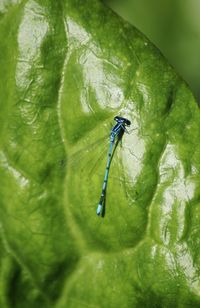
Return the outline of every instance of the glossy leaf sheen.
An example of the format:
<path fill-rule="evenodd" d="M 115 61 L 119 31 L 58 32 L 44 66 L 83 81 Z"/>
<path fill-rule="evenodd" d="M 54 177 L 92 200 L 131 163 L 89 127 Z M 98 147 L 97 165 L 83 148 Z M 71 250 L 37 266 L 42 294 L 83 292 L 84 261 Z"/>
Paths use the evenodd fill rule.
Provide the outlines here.
<path fill-rule="evenodd" d="M 143 35 L 96 0 L 68 0 L 58 1 L 48 0 L 10 1 L 0 2 L 0 95 L 1 99 L 0 128 L 0 201 L 1 243 L 0 307 L 125 307 L 200 307 L 200 300 L 200 112 L 187 85 L 178 77 L 159 52 Z M 131 119 L 133 131 L 123 137 L 122 145 L 117 147 L 111 167 L 107 193 L 105 219 L 99 218 L 95 213 L 100 194 L 107 154 L 102 155 L 103 147 L 97 140 L 107 134 L 115 114 Z"/>

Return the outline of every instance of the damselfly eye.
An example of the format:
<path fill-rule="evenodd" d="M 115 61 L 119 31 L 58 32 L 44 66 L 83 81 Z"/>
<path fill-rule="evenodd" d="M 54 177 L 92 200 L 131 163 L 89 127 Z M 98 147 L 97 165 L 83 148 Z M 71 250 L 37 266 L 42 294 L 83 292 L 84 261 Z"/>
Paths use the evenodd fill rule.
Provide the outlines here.
<path fill-rule="evenodd" d="M 115 116 L 114 119 L 116 122 L 120 122 L 120 118 L 121 119 L 119 116 Z"/>
<path fill-rule="evenodd" d="M 119 116 L 115 116 L 114 119 L 117 123 L 123 123 L 128 126 L 132 125 L 131 124 L 130 120 L 127 119 Z"/>
<path fill-rule="evenodd" d="M 127 119 L 125 119 L 125 123 L 128 127 L 129 126 L 131 125 L 131 121 Z"/>

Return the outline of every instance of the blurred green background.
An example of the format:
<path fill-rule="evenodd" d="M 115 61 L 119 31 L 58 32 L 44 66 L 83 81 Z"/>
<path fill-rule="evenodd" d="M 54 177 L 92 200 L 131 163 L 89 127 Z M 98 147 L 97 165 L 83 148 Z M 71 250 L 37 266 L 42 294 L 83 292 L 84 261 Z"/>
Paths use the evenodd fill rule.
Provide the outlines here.
<path fill-rule="evenodd" d="M 188 83 L 200 105 L 200 0 L 104 0 L 104 2 L 120 15 L 129 21 L 146 35 L 161 51 L 168 60 L 169 62 L 184 79 Z"/>

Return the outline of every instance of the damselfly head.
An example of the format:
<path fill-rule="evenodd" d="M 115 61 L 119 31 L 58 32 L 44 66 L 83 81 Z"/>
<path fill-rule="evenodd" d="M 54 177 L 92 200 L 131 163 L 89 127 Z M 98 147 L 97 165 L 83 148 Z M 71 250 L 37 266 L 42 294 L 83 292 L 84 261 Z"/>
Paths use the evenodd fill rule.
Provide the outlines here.
<path fill-rule="evenodd" d="M 125 118 L 119 116 L 115 116 L 114 119 L 117 123 L 121 123 L 126 125 L 124 126 L 130 126 L 131 125 L 131 121 Z"/>

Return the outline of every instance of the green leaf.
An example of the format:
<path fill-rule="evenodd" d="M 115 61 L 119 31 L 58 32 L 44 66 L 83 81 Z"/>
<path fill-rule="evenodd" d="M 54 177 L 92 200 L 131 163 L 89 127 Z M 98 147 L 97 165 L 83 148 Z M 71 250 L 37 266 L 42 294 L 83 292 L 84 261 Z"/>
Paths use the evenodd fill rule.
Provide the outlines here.
<path fill-rule="evenodd" d="M 0 125 L 0 213 L 2 248 L 1 253 L 0 302 L 2 307 L 117 307 L 200 307 L 200 244 L 200 212 L 199 208 L 200 186 L 200 111 L 188 87 L 169 65 L 157 49 L 137 30 L 121 19 L 97 0 L 30 1 L 3 1 L 0 7 L 2 11 L 0 26 L 0 92 L 1 102 Z M 115 115 L 127 117 L 132 122 L 130 133 L 124 135 L 121 146 L 117 147 L 112 161 L 106 199 L 106 216 L 102 219 L 95 214 L 100 195 L 106 162 L 105 146 L 100 141 L 108 134 Z"/>

